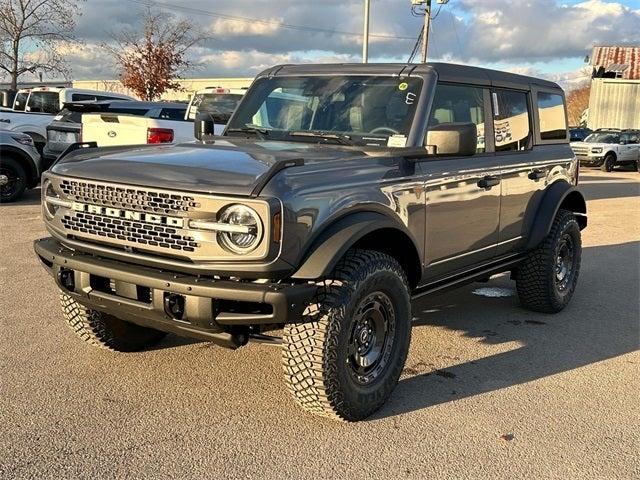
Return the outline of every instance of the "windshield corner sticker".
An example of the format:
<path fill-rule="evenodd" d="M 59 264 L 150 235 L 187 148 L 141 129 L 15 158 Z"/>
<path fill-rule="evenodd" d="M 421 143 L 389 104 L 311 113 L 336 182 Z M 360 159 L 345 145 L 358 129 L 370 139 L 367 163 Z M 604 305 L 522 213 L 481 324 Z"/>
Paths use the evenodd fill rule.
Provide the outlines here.
<path fill-rule="evenodd" d="M 408 105 L 413 105 L 417 96 L 415 93 L 409 92 L 406 94 L 405 103 Z"/>
<path fill-rule="evenodd" d="M 408 86 L 408 83 L 404 82 L 403 82 L 398 85 L 398 89 L 401 91 L 403 91 L 407 90 Z"/>
<path fill-rule="evenodd" d="M 391 135 L 388 139 L 387 146 L 389 147 L 393 147 L 402 148 L 406 147 L 407 139 L 408 138 L 404 135 Z"/>

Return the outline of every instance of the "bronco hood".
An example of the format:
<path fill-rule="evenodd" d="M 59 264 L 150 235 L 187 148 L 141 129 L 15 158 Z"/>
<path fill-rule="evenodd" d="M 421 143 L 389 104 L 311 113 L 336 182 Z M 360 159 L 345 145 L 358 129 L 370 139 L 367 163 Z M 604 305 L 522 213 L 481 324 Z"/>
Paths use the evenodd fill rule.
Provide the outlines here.
<path fill-rule="evenodd" d="M 55 174 L 100 181 L 204 193 L 217 193 L 243 195 L 250 195 L 277 163 L 303 158 L 305 163 L 360 157 L 366 154 L 357 148 L 334 145 L 321 145 L 296 142 L 254 141 L 237 138 L 223 138 L 210 144 L 186 143 L 177 145 L 113 147 L 75 151 L 57 163 L 51 170 Z"/>

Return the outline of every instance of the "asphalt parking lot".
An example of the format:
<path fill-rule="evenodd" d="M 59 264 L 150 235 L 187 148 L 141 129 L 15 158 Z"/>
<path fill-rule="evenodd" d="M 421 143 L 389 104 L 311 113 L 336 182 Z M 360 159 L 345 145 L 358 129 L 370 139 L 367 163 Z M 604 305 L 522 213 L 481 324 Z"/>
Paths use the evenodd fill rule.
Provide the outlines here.
<path fill-rule="evenodd" d="M 403 376 L 389 404 L 372 419 L 356 424 L 342 424 L 309 416 L 296 408 L 282 382 L 279 349 L 270 345 L 252 345 L 233 352 L 171 335 L 155 350 L 132 354 L 114 354 L 87 347 L 64 325 L 54 286 L 32 253 L 32 241 L 45 235 L 39 208 L 39 190 L 32 191 L 19 203 L 0 206 L 0 478 L 465 478 L 640 478 L 640 352 L 640 176 L 637 172 L 582 170 L 582 187 L 588 199 L 589 227 L 583 234 L 583 264 L 577 292 L 570 307 L 555 317 L 521 310 L 507 275 L 416 302 L 412 347 Z"/>

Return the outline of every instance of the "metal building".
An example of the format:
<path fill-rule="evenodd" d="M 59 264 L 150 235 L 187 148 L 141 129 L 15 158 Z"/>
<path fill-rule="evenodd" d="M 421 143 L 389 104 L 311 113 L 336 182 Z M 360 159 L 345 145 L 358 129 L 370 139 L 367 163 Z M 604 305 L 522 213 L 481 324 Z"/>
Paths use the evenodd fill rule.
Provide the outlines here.
<path fill-rule="evenodd" d="M 591 58 L 591 64 L 593 69 L 587 126 L 592 129 L 601 128 L 635 128 L 640 129 L 640 47 L 612 46 L 599 46 L 594 47 Z"/>

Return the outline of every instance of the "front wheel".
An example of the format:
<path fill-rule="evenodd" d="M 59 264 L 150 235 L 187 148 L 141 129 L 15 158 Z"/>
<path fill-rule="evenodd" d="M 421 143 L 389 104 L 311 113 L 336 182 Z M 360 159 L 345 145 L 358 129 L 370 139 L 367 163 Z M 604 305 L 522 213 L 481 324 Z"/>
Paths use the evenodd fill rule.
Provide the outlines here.
<path fill-rule="evenodd" d="M 515 277 L 518 296 L 522 305 L 530 310 L 547 313 L 557 313 L 566 307 L 571 299 L 575 290 L 581 265 L 581 236 L 579 226 L 573 212 L 565 210 L 560 210 L 555 219 L 550 232 L 542 243 L 534 250 L 530 252 L 523 263 L 519 265 L 515 273 Z"/>
<path fill-rule="evenodd" d="M 411 310 L 409 288 L 405 273 L 396 260 L 383 253 L 367 250 L 352 250 L 341 260 L 328 280 L 319 286 L 313 309 L 307 312 L 303 323 L 285 326 L 282 358 L 286 382 L 294 398 L 303 409 L 313 413 L 341 420 L 354 421 L 364 419 L 380 408 L 390 396 L 397 383 L 405 362 L 410 341 L 411 327 Z"/>
<path fill-rule="evenodd" d="M 605 157 L 601 166 L 601 170 L 607 172 L 612 172 L 614 167 L 616 163 L 616 159 L 614 155 L 610 153 L 605 156 Z"/>

